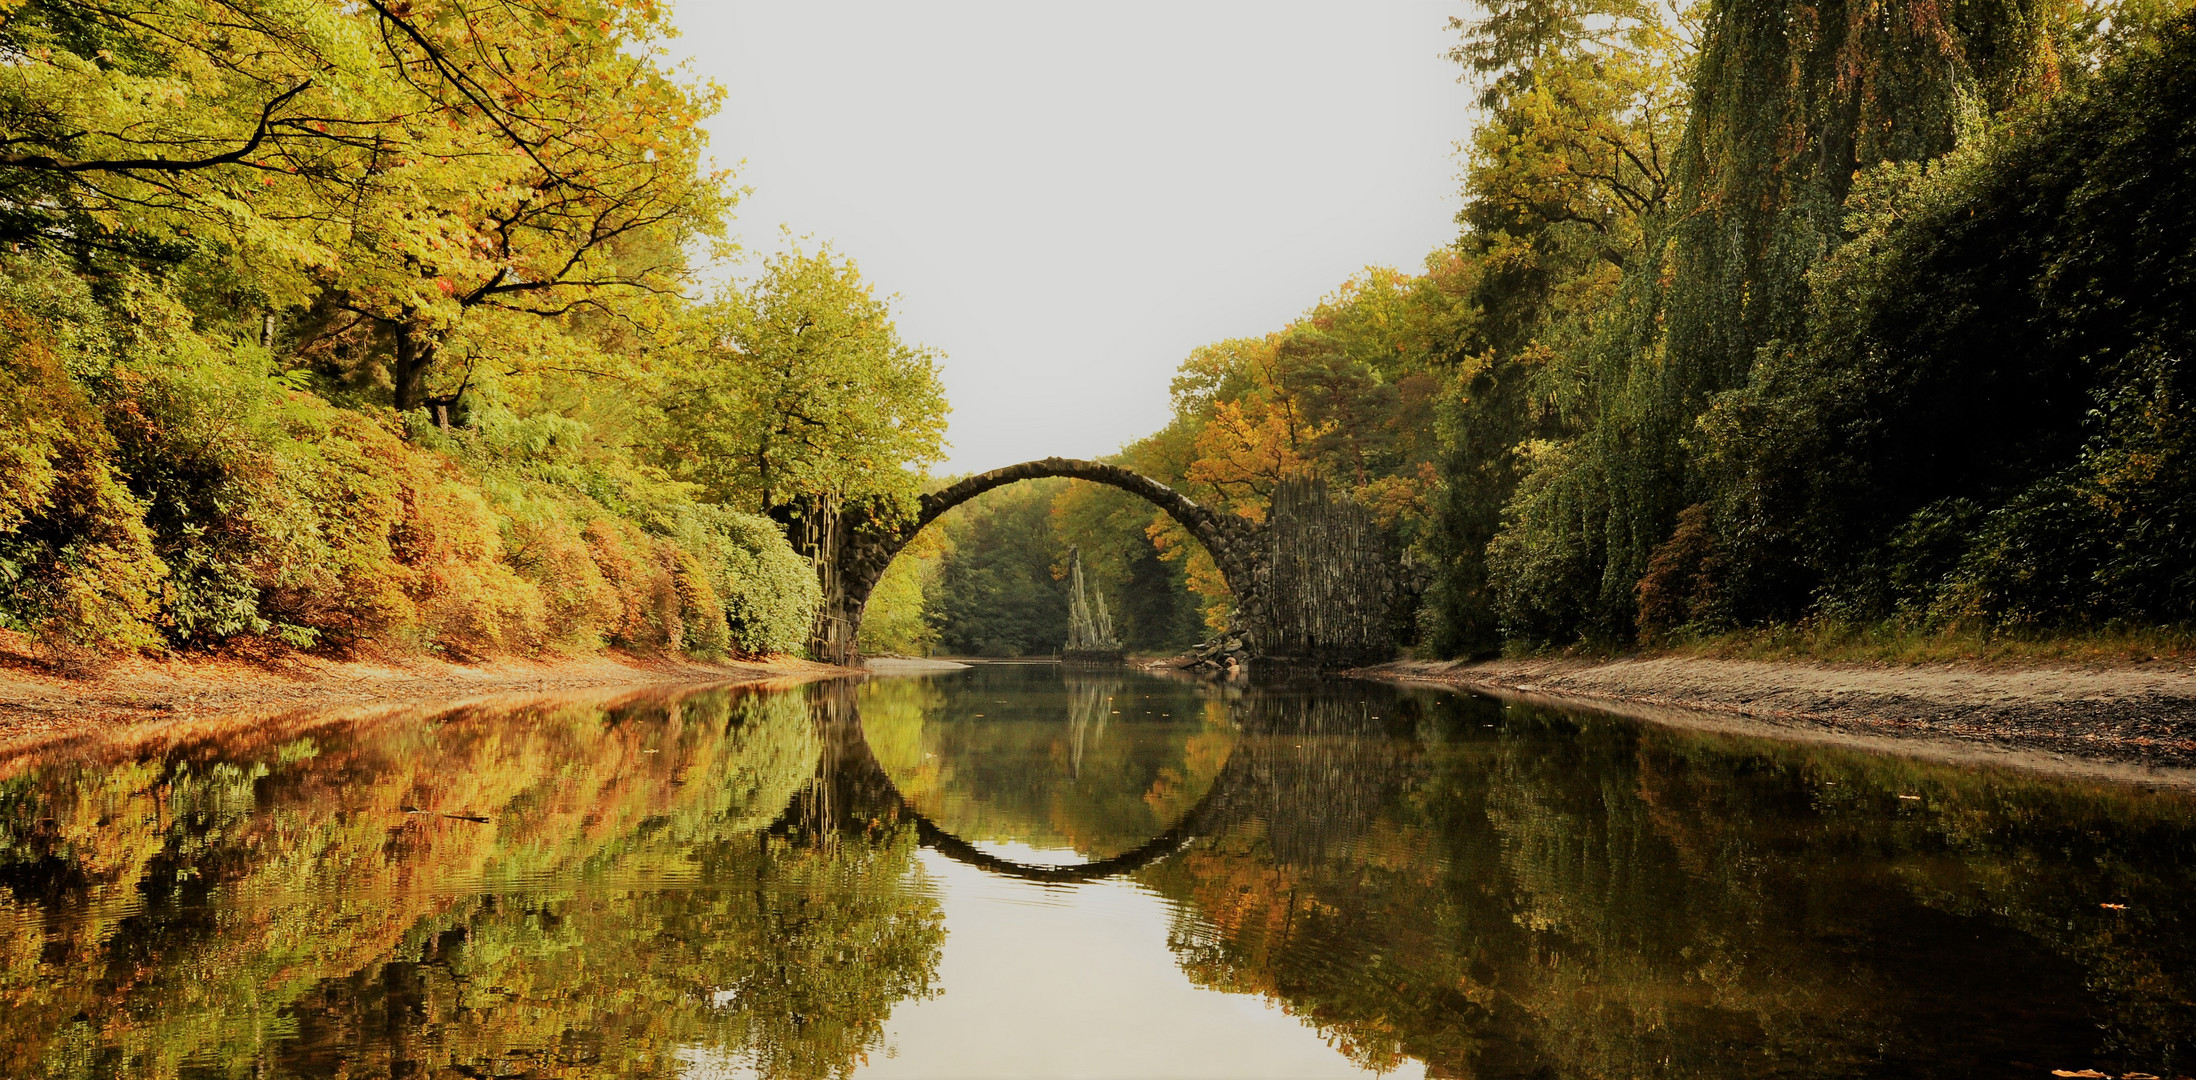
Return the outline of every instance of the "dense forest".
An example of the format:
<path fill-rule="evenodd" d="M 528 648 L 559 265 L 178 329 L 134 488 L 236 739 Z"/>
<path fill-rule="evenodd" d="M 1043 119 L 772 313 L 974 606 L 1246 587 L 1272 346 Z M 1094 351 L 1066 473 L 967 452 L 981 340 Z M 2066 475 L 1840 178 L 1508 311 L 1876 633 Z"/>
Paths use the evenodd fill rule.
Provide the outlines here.
<path fill-rule="evenodd" d="M 923 466 L 941 455 L 945 408 L 932 354 L 899 340 L 887 304 L 831 248 L 808 242 L 766 261 L 737 286 L 705 287 L 739 189 L 706 161 L 699 127 L 721 96 L 666 65 L 667 10 L 618 0 L 476 0 L 428 5 L 281 0 L 164 0 L 127 9 L 76 0 L 27 0 L 0 12 L 0 617 L 65 662 L 119 649 L 285 644 L 343 651 L 363 646 L 458 656 L 623 649 L 703 655 L 797 651 L 807 639 L 818 587 L 780 527 L 802 498 L 823 491 L 890 504 L 912 498 Z"/>
<path fill-rule="evenodd" d="M 1547 646 L 1670 642 L 1773 627 L 1846 632 L 2032 636 L 2186 624 L 2196 613 L 2189 356 L 2196 341 L 2196 25 L 2179 2 L 1806 5 L 1748 0 L 1679 7 L 1618 0 L 1500 0 L 1452 26 L 1481 120 L 1468 141 L 1460 236 L 1415 274 L 1368 269 L 1280 331 L 1200 348 L 1179 369 L 1172 422 L 1114 459 L 1237 513 L 1260 518 L 1281 480 L 1316 475 L 1372 509 L 1400 540 L 1421 652 L 1450 657 Z M 1056 549 L 1072 540 L 1110 589 L 1138 589 L 1147 548 L 1172 561 L 1215 627 L 1225 620 L 1228 595 L 1212 564 L 1169 524 L 1108 491 L 1069 490 L 1055 499 Z M 947 575 L 938 619 L 965 640 L 989 637 Z"/>
<path fill-rule="evenodd" d="M 1628 644 L 1786 626 L 2044 634 L 2187 624 L 2196 613 L 2189 353 L 2196 344 L 2196 25 L 2178 0 L 1843 3 L 1499 0 L 1454 21 L 1453 57 L 1479 111 L 1467 141 L 1460 234 L 1414 273 L 1368 268 L 1281 330 L 1196 349 L 1174 380 L 1172 422 L 1111 459 L 1255 521 L 1285 479 L 1320 477 L 1393 530 L 1420 651 L 1446 657 L 1583 642 Z M 67 664 L 126 649 L 367 647 L 466 656 L 620 649 L 714 655 L 798 650 L 818 594 L 785 529 L 816 496 L 904 515 L 943 453 L 945 406 L 934 353 L 900 340 L 889 308 L 842 253 L 808 240 L 717 286 L 738 181 L 710 164 L 699 126 L 721 95 L 668 65 L 669 11 L 624 1 L 163 0 L 125 11 L 88 0 L 14 0 L 0 23 L 0 626 Z M 1228 590 L 1208 555 L 1168 520 L 1112 489 L 1065 483 L 1001 490 L 937 528 L 879 586 L 864 639 L 872 651 L 1049 653 L 1066 634 L 1061 578 L 1074 548 L 1139 652 L 1172 650 L 1228 622 Z"/>

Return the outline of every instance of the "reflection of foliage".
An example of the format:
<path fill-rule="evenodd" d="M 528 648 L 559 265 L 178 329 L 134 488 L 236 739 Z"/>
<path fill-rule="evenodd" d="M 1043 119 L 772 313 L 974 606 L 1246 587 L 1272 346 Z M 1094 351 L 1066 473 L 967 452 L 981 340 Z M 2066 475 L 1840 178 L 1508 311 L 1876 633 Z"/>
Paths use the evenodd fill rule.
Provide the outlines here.
<path fill-rule="evenodd" d="M 930 790 L 936 787 L 937 762 L 924 758 L 924 716 L 943 707 L 945 697 L 936 681 L 924 678 L 871 680 L 859 689 L 859 708 L 863 735 L 876 760 L 905 792 L 914 789 Z"/>
<path fill-rule="evenodd" d="M 671 1074 L 674 1046 L 705 1045 L 748 1056 L 770 1076 L 844 1072 L 874 1039 L 893 1001 L 927 991 L 942 931 L 935 902 L 910 890 L 912 838 L 886 834 L 814 852 L 759 838 L 814 768 L 819 746 L 801 695 L 715 692 L 619 708 L 549 707 L 260 732 L 176 746 L 142 759 L 112 750 L 25 758 L 0 774 L 0 1032 L 0 1075 L 174 1075 L 209 1063 L 279 1062 L 278 1072 L 326 1072 L 334 1061 L 426 1062 L 501 1072 L 522 1061 L 538 1075 Z"/>
<path fill-rule="evenodd" d="M 2083 1067 L 2187 1071 L 2183 1033 L 2196 1029 L 2185 858 L 2194 815 L 2185 797 L 1983 773 L 1932 764 L 1575 719 L 1538 710 L 1406 695 L 1379 710 L 1411 737 L 1247 736 L 1234 750 L 1261 813 L 1140 874 L 1146 883 L 1187 904 L 1173 935 L 1179 962 L 1200 985 L 1269 996 L 1370 1068 L 1417 1058 L 1444 1075 L 1777 1076 L 1961 1075 L 2015 1056 Z"/>
<path fill-rule="evenodd" d="M 1068 675 L 1069 707 L 1062 716 L 1056 673 L 1032 675 L 1037 692 L 1013 684 L 1004 673 L 982 682 L 889 680 L 867 684 L 861 690 L 860 714 L 868 746 L 904 798 L 933 822 L 968 841 L 1002 840 L 1102 857 L 1134 848 L 1179 822 L 1213 786 L 1235 743 L 1224 710 L 1210 710 L 1194 688 L 1155 680 Z"/>
<path fill-rule="evenodd" d="M 714 1045 L 744 1052 L 762 1077 L 844 1075 L 881 1040 L 884 1021 L 898 1002 L 932 997 L 937 960 L 944 937 L 943 916 L 934 898 L 909 887 L 915 844 L 912 830 L 900 829 L 857 844 L 843 839 L 820 850 L 780 849 L 763 856 L 770 909 L 734 923 L 748 929 L 747 953 L 717 971 L 738 976 L 722 994 L 726 1013 L 739 1021 Z"/>
<path fill-rule="evenodd" d="M 699 863 L 706 886 L 634 889 L 608 879 L 623 868 L 611 859 L 579 875 L 575 888 L 480 899 L 458 916 L 417 927 L 390 962 L 321 984 L 290 1011 L 347 1042 L 356 1031 L 388 1032 L 363 1064 L 380 1073 L 405 1060 L 436 1060 L 545 1075 L 595 1075 L 603 1064 L 619 1063 L 619 1075 L 675 1075 L 683 1058 L 700 1055 L 737 1061 L 764 1077 L 846 1076 L 881 1039 L 883 1023 L 897 1001 L 929 996 L 944 932 L 937 903 L 911 889 L 914 838 L 904 831 L 818 849 L 737 837 L 700 846 L 654 845 Z M 344 1044 L 318 1048 L 309 1039 L 283 1050 L 302 1066 L 319 1054 L 345 1052 Z"/>

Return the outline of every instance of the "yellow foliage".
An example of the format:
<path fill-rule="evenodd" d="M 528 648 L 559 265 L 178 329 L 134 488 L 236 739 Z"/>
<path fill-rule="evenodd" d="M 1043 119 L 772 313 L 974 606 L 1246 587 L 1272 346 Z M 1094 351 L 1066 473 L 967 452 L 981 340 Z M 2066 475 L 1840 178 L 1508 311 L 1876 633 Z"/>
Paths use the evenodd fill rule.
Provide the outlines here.
<path fill-rule="evenodd" d="M 0 587 L 0 623 L 32 630 L 51 643 L 73 646 L 151 645 L 155 597 L 166 568 L 154 552 L 141 505 L 116 479 L 111 461 L 113 443 L 89 403 L 65 374 L 44 331 L 20 310 L 0 306 Z"/>
<path fill-rule="evenodd" d="M 505 651 L 532 652 L 549 637 L 545 606 L 540 591 L 500 560 L 501 544 L 495 517 L 480 494 L 464 483 L 453 465 L 434 456 L 400 445 L 398 481 L 404 513 L 391 530 L 391 554 L 399 568 L 404 592 L 414 605 L 413 619 L 426 640 L 464 658 Z"/>

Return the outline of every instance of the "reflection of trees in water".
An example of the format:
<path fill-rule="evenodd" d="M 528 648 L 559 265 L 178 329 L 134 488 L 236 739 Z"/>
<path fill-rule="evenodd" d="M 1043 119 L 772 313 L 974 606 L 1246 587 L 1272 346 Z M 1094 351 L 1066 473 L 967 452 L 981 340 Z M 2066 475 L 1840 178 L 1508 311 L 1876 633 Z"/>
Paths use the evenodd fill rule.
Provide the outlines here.
<path fill-rule="evenodd" d="M 2001 776 L 1863 755 L 1702 736 L 1457 698 L 1366 688 L 1363 693 L 1250 696 L 1237 760 L 1250 782 L 1230 789 L 1231 825 L 1139 877 L 1190 906 L 1172 933 L 1180 964 L 1201 984 L 1266 995 L 1314 1024 L 1361 1063 L 1382 1068 L 1416 1056 L 1436 1075 L 1932 1075 L 2003 1071 L 2008 1057 L 2060 1066 L 2187 1071 L 2181 1041 L 2196 1025 L 2186 973 L 2196 969 L 2184 898 L 2195 874 L 2185 857 L 2195 818 L 2187 799 Z"/>
<path fill-rule="evenodd" d="M 552 706 L 254 732 L 139 751 L 88 749 L 15 759 L 0 779 L 0 1076 L 176 1074 L 247 1067 L 263 1073 L 673 1075 L 677 1047 L 705 1046 L 749 1059 L 768 1076 L 843 1073 L 875 1040 L 894 1001 L 928 992 L 943 931 L 936 903 L 911 889 L 913 838 L 893 832 L 824 849 L 763 835 L 818 760 L 817 734 L 801 697 L 730 691 L 616 707 Z"/>
<path fill-rule="evenodd" d="M 1201 984 L 1269 996 L 1369 1066 L 1419 1058 L 1445 1076 L 1829 1076 L 1998 1074 L 2012 1056 L 2049 1067 L 2186 1072 L 2196 935 L 2185 899 L 2196 875 L 2190 799 L 1657 729 L 1460 698 L 1333 684 L 1217 697 L 1209 759 L 1170 748 L 1185 776 L 1205 776 L 1186 849 L 1135 870 L 1140 881 L 1186 903 L 1171 936 L 1180 964 Z M 548 706 L 354 724 L 293 724 L 145 749 L 61 748 L 0 764 L 0 1075 L 662 1075 L 729 1062 L 772 1076 L 844 1074 L 874 1045 L 894 1003 L 932 992 L 943 930 L 939 907 L 916 889 L 915 833 L 862 731 L 871 718 L 917 761 L 940 690 L 909 680 L 861 689 L 838 683 L 784 695 L 720 693 L 616 707 Z M 1058 772 L 1096 786 L 1133 727 L 1088 705 L 1128 697 L 1100 676 L 1071 689 L 1088 738 L 1077 761 L 1064 722 Z"/>
<path fill-rule="evenodd" d="M 340 1062 L 356 1074 L 399 1075 L 428 1061 L 493 1065 L 507 1074 L 521 1063 L 536 1075 L 675 1075 L 693 1058 L 736 1062 L 767 1078 L 845 1075 L 881 1040 L 884 1020 L 899 1001 L 930 996 L 944 929 L 936 903 L 909 890 L 914 837 L 904 832 L 817 848 L 749 836 L 683 849 L 709 885 L 675 889 L 582 888 L 481 899 L 415 930 L 393 960 L 318 984 L 288 1012 L 303 1019 L 297 1038 L 281 1043 L 275 1060 L 287 1071 L 321 1074 Z"/>
<path fill-rule="evenodd" d="M 915 680 L 882 680 L 818 691 L 820 715 L 844 734 L 826 741 L 848 752 L 833 755 L 879 775 L 836 781 L 830 794 L 867 798 L 855 818 L 896 814 L 899 797 L 940 828 L 970 842 L 1018 841 L 1040 849 L 1071 849 L 1084 858 L 1104 858 L 1123 853 L 1162 833 L 1199 805 L 1227 761 L 1235 736 L 1224 711 L 1208 715 L 1203 688 L 1142 679 L 1134 688 L 1122 674 L 1049 670 L 1029 682 L 1011 671 L 920 696 L 897 685 Z"/>

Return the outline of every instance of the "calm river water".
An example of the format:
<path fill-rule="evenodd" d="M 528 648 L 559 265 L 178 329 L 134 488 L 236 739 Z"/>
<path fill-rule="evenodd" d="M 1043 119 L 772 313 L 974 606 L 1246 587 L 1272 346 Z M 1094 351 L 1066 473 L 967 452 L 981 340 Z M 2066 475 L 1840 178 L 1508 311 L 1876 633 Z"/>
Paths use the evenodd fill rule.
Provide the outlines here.
<path fill-rule="evenodd" d="M 61 745 L 0 759 L 0 1077 L 759 1077 L 886 1076 L 1990 1077 L 2196 1074 L 2196 797 L 1680 730 L 1437 691 L 1338 681 L 1223 689 L 1117 671 L 991 665 L 935 676 L 382 715 L 302 714 L 271 723 Z"/>

